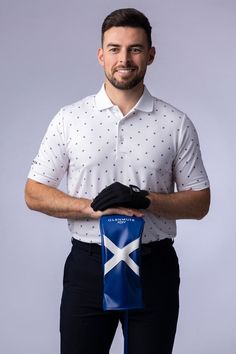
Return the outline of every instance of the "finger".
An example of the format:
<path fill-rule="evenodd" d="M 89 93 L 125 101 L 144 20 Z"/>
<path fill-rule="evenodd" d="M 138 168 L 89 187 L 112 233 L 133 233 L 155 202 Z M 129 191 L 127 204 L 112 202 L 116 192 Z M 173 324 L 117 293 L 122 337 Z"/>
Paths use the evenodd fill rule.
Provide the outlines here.
<path fill-rule="evenodd" d="M 98 219 L 104 214 L 100 211 L 95 211 L 91 208 L 90 212 L 88 213 L 88 217 L 94 219 Z"/>
<path fill-rule="evenodd" d="M 145 214 L 141 211 L 136 209 L 128 209 L 133 216 L 139 217 L 143 217 L 144 215 Z"/>
<path fill-rule="evenodd" d="M 117 214 L 129 216 L 143 217 L 145 215 L 140 210 L 127 208 L 110 208 L 103 211 L 103 215 Z"/>

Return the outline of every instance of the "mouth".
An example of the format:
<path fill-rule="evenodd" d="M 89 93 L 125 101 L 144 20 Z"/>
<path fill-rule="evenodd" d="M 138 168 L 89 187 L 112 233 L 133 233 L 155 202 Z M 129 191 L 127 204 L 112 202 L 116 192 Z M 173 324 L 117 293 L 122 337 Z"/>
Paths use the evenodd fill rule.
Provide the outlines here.
<path fill-rule="evenodd" d="M 123 74 L 130 73 L 136 70 L 134 69 L 136 68 L 131 67 L 133 68 L 128 67 L 128 68 L 121 67 L 123 68 L 119 68 L 115 69 L 114 73 L 115 72 L 117 72 Z"/>

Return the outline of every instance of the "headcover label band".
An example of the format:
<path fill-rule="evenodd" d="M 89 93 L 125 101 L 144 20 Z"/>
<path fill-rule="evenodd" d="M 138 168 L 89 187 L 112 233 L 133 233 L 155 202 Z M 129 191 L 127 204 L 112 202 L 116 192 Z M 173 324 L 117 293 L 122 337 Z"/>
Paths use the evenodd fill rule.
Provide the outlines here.
<path fill-rule="evenodd" d="M 133 217 L 128 217 L 120 215 L 111 215 L 107 216 L 102 216 L 100 220 L 100 226 L 102 242 L 102 252 L 104 283 L 104 291 L 103 304 L 104 310 L 124 310 L 141 308 L 143 307 L 141 283 L 139 271 L 140 263 L 140 250 L 141 238 L 144 225 L 144 221 L 143 218 Z"/>

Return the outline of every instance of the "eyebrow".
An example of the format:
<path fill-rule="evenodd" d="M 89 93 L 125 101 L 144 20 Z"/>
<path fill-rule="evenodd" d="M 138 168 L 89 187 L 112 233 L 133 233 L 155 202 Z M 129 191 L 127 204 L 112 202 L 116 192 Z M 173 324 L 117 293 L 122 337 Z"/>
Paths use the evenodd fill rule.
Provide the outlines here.
<path fill-rule="evenodd" d="M 143 50 L 144 46 L 142 44 L 136 43 L 138 44 L 133 44 L 129 46 L 130 48 L 135 47 L 142 48 Z M 121 47 L 121 45 L 113 43 L 109 43 L 108 42 L 107 47 Z"/>

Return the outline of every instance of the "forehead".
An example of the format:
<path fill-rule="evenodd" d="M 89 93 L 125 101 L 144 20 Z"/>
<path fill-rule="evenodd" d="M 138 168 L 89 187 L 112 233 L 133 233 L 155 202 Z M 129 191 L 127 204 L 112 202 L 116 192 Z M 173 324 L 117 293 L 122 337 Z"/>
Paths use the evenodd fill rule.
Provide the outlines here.
<path fill-rule="evenodd" d="M 112 43 L 113 44 L 121 45 L 126 46 L 134 44 L 148 45 L 147 37 L 146 34 L 145 30 L 141 28 L 123 27 L 111 27 L 111 28 L 107 30 L 104 34 L 104 36 L 103 45 L 106 46 Z"/>

